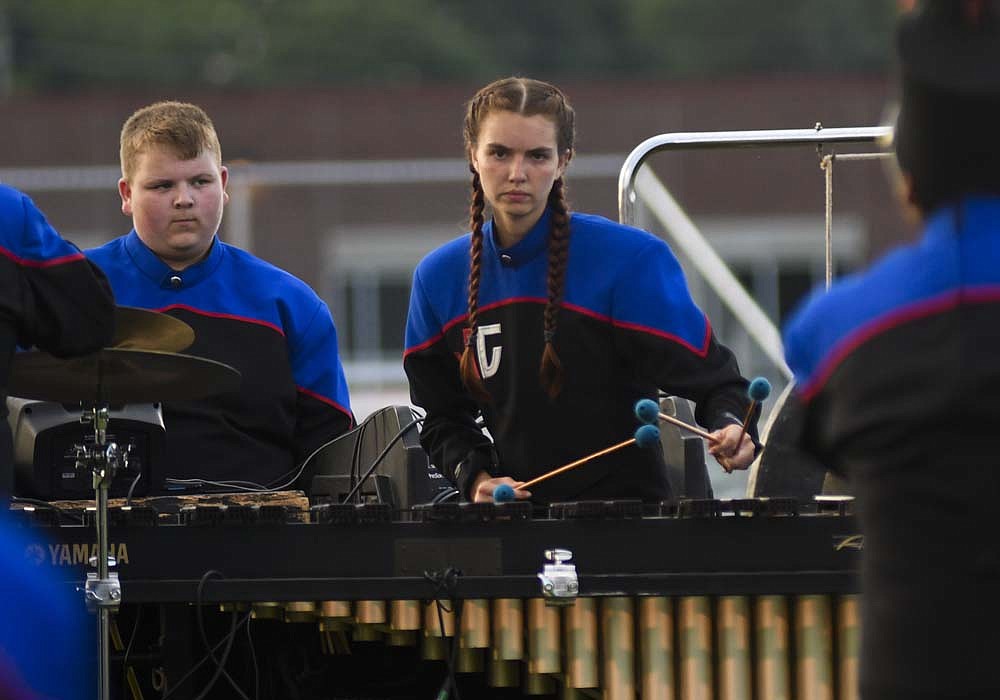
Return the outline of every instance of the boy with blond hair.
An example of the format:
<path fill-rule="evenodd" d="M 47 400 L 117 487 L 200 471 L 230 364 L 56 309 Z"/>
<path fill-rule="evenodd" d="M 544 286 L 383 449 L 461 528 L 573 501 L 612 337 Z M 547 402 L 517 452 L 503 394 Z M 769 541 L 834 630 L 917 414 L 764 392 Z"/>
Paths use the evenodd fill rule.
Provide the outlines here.
<path fill-rule="evenodd" d="M 121 178 L 118 184 L 123 213 L 133 219 L 133 231 L 86 254 L 105 271 L 120 303 L 165 312 L 188 323 L 195 331 L 195 343 L 185 352 L 231 365 L 242 373 L 240 390 L 203 400 L 170 402 L 163 405 L 166 439 L 156 472 L 170 481 L 151 485 L 153 493 L 169 488 L 286 487 L 295 476 L 298 467 L 313 450 L 347 431 L 353 424 L 346 381 L 339 357 L 335 326 L 326 304 L 300 279 L 220 240 L 217 234 L 227 200 L 228 170 L 222 163 L 220 142 L 209 116 L 198 106 L 177 102 L 161 102 L 139 109 L 124 123 L 120 141 Z"/>

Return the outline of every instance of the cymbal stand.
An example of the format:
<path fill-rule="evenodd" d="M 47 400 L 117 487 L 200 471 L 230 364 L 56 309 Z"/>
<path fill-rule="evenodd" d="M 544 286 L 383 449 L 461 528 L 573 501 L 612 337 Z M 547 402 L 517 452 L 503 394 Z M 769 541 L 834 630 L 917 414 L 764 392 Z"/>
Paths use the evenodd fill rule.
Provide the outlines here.
<path fill-rule="evenodd" d="M 109 554 L 108 531 L 108 493 L 117 469 L 126 469 L 128 464 L 128 450 L 122 451 L 115 442 L 107 443 L 106 434 L 109 417 L 107 406 L 85 409 L 80 422 L 94 425 L 94 446 L 77 446 L 76 468 L 88 468 L 92 470 L 96 510 L 95 517 L 97 544 L 97 557 L 91 557 L 90 562 L 98 570 L 88 572 L 84 592 L 88 608 L 98 612 L 98 696 L 100 700 L 110 700 L 110 613 L 119 607 L 122 595 L 118 574 L 109 570 L 117 563 Z"/>

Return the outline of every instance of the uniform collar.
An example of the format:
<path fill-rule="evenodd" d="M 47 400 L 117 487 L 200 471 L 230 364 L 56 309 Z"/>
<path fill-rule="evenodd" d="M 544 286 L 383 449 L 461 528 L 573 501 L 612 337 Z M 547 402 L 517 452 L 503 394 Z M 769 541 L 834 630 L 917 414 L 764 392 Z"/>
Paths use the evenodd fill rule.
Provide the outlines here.
<path fill-rule="evenodd" d="M 213 238 L 212 245 L 207 256 L 199 262 L 180 271 L 174 270 L 157 257 L 155 253 L 142 241 L 134 229 L 125 238 L 125 248 L 132 261 L 141 271 L 161 288 L 178 290 L 194 286 L 213 273 L 221 261 L 223 254 L 223 247 L 217 236 Z"/>
<path fill-rule="evenodd" d="M 940 207 L 927 217 L 925 224 L 925 237 L 930 240 L 962 233 L 972 234 L 979 231 L 995 231 L 996 222 L 1000 220 L 1000 196 L 979 195 L 977 196 L 968 196 L 955 203 Z"/>
<path fill-rule="evenodd" d="M 551 224 L 551 213 L 550 208 L 546 207 L 538 221 L 519 242 L 508 248 L 499 248 L 493 234 L 493 219 L 486 223 L 483 228 L 485 243 L 490 254 L 495 257 L 499 257 L 504 266 L 517 267 L 530 261 L 546 251 L 548 243 Z"/>

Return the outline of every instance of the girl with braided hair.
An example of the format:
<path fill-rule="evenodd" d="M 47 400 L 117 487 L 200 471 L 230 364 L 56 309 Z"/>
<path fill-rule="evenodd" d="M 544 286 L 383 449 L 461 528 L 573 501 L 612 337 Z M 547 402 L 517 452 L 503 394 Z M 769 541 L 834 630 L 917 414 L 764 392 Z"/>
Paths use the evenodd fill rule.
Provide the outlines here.
<path fill-rule="evenodd" d="M 692 303 L 680 266 L 664 242 L 650 234 L 600 217 L 569 212 L 564 175 L 574 152 L 574 111 L 561 91 L 548 83 L 524 78 L 506 78 L 483 87 L 468 103 L 463 132 L 472 178 L 470 233 L 431 252 L 415 269 L 403 358 L 413 402 L 427 410 L 420 441 L 432 460 L 469 500 L 489 501 L 497 484 L 512 485 L 516 497 L 544 501 L 601 498 L 640 498 L 653 502 L 671 498 L 662 452 L 628 447 L 538 484 L 531 493 L 516 487 L 522 482 L 631 437 L 637 424 L 632 409 L 638 399 L 656 397 L 658 388 L 696 401 L 696 418 L 719 440 L 709 449 L 728 470 L 745 469 L 753 458 L 755 426 L 741 439 L 741 418 L 748 412 L 747 386 L 730 351 L 716 342 L 705 315 Z M 491 438 L 485 434 L 476 420 L 481 415 Z"/>

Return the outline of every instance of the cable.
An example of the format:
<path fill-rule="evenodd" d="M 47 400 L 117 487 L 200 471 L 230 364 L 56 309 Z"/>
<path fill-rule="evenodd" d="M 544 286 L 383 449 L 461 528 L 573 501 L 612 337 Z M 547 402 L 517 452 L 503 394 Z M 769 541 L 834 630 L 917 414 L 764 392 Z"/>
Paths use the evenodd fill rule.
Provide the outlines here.
<path fill-rule="evenodd" d="M 248 696 L 244 693 L 224 669 L 224 665 L 227 660 L 232 647 L 237 629 L 237 614 L 235 609 L 232 614 L 232 624 L 229 632 L 226 636 L 227 642 L 220 661 L 216 661 L 210 647 L 209 650 L 209 655 L 216 664 L 216 670 L 203 691 L 194 700 L 203 700 L 208 697 L 213 687 L 217 681 L 220 675 L 225 676 L 230 685 L 243 700 L 249 700 Z M 200 618 L 200 612 L 195 615 Z"/>
<path fill-rule="evenodd" d="M 41 508 L 57 512 L 60 516 L 72 515 L 72 511 L 63 510 L 49 502 L 42 500 L 25 497 L 15 496 L 11 496 L 10 499 L 12 503 L 16 502 Z M 73 517 L 74 522 L 80 524 L 84 523 L 84 518 L 81 514 Z"/>
<path fill-rule="evenodd" d="M 230 634 L 230 638 L 225 649 L 222 654 L 221 659 L 216 658 L 208 639 L 204 624 L 202 596 L 204 584 L 214 575 L 224 580 L 223 574 L 215 570 L 209 570 L 200 578 L 196 594 L 196 619 L 200 635 L 209 657 L 217 667 L 215 673 L 203 692 L 199 695 L 197 700 L 201 700 L 208 695 L 220 675 L 226 678 L 230 685 L 243 700 L 250 700 L 225 669 L 225 665 L 233 643 L 235 639 L 236 623 L 238 613 L 233 609 Z"/>
<path fill-rule="evenodd" d="M 457 653 L 460 641 L 461 629 L 461 621 L 463 601 L 455 595 L 459 578 L 462 574 L 461 570 L 449 567 L 442 572 L 434 571 L 423 571 L 424 578 L 434 584 L 435 590 L 435 601 L 442 640 L 445 636 L 443 612 L 454 612 L 455 616 L 452 639 L 447 664 L 447 674 L 436 696 L 436 700 L 447 700 L 453 691 L 455 700 L 461 700 L 455 672 Z M 443 595 L 452 603 L 452 609 L 448 609 L 440 600 Z"/>
<path fill-rule="evenodd" d="M 279 476 L 267 485 L 242 480 L 222 481 L 216 481 L 195 478 L 187 479 L 165 478 L 164 482 L 169 486 L 181 487 L 192 486 L 215 486 L 254 493 L 273 493 L 282 490 L 295 483 L 314 456 L 333 441 L 331 440 L 314 449 L 299 465 Z M 374 418 L 374 414 L 366 419 L 362 424 L 354 428 L 352 432 L 360 430 Z M 287 481 L 275 486 L 274 483 L 291 476 Z"/>
<path fill-rule="evenodd" d="M 249 482 L 241 482 L 253 484 L 249 486 L 244 486 L 239 482 L 222 482 L 203 479 L 189 479 L 181 480 L 168 478 L 164 480 L 166 484 L 182 487 L 186 485 L 199 486 L 209 485 L 212 486 L 218 486 L 230 489 L 258 493 L 264 493 L 273 491 L 264 485 Z"/>
<path fill-rule="evenodd" d="M 358 492 L 368 478 L 387 455 L 392 447 L 398 442 L 409 429 L 424 421 L 424 417 L 419 417 L 412 420 L 400 429 L 386 445 L 381 452 L 365 472 L 358 482 L 347 495 L 342 502 L 349 502 L 354 495 Z"/>
<path fill-rule="evenodd" d="M 213 646 L 209 644 L 204 628 L 202 613 L 202 593 L 204 585 L 210 577 L 214 575 L 222 577 L 221 572 L 210 570 L 204 574 L 199 582 L 197 590 L 197 606 L 196 617 L 202 638 L 208 653 L 190 669 L 168 692 L 164 694 L 162 700 L 166 700 L 203 664 L 210 659 L 216 664 L 216 670 L 205 689 L 197 696 L 196 700 L 204 700 L 217 681 L 219 676 L 225 674 L 233 688 L 245 700 L 250 700 L 227 674 L 224 667 L 232 647 L 237 629 L 250 620 L 250 612 L 242 620 L 237 621 L 238 614 L 233 610 L 230 630 L 220 641 Z M 213 652 L 225 643 L 221 659 L 216 659 Z"/>
<path fill-rule="evenodd" d="M 255 482 L 239 480 L 233 480 L 222 482 L 214 482 L 210 480 L 199 478 L 182 479 L 172 478 L 168 478 L 165 480 L 171 483 L 183 485 L 186 484 L 199 485 L 209 483 L 223 483 L 227 485 L 244 485 L 248 487 L 265 488 L 264 486 Z"/>
<path fill-rule="evenodd" d="M 246 629 L 248 644 L 248 649 L 250 654 L 254 675 L 254 696 L 255 700 L 259 700 L 260 696 L 259 677 L 259 669 L 252 636 L 251 631 L 251 626 L 248 621 L 246 625 Z"/>
<path fill-rule="evenodd" d="M 455 616 L 454 626 L 447 666 L 447 677 L 437 695 L 437 700 L 446 700 L 449 696 L 449 689 L 454 692 L 454 700 L 461 700 L 455 672 L 457 657 L 457 651 L 460 642 L 461 630 L 462 600 L 455 600 L 453 604 Z M 441 632 L 444 636 L 442 606 L 440 601 L 436 601 Z"/>
<path fill-rule="evenodd" d="M 430 503 L 433 505 L 440 504 L 459 496 L 459 491 L 452 487 L 448 487 L 441 490 L 431 499 Z"/>
<path fill-rule="evenodd" d="M 175 683 L 171 689 L 162 696 L 161 700 L 166 700 L 176 692 L 178 688 L 194 674 L 202 665 L 208 661 L 210 657 L 206 654 L 183 676 Z M 248 623 L 251 618 L 251 613 L 248 612 L 239 622 L 232 627 L 229 633 L 212 647 L 212 651 L 217 650 L 225 644 L 229 643 L 234 636 L 236 631 L 242 626 Z"/>
<path fill-rule="evenodd" d="M 268 491 L 275 490 L 280 490 L 294 483 L 301 475 L 311 460 L 315 456 L 328 445 L 337 440 L 341 439 L 348 434 L 361 431 L 362 436 L 367 425 L 373 421 L 377 412 L 367 417 L 364 421 L 349 432 L 323 444 L 312 451 L 302 462 L 298 468 L 289 471 L 273 480 L 269 486 L 267 487 Z M 290 474 L 294 475 L 286 482 L 278 486 L 272 486 L 275 482 L 285 478 Z M 357 461 L 357 451 L 360 444 L 360 434 L 358 439 L 355 443 L 355 453 L 353 459 Z"/>
<path fill-rule="evenodd" d="M 367 427 L 372 418 L 375 414 L 371 415 L 359 427 L 358 434 L 354 442 L 350 467 L 349 478 L 349 484 L 350 492 L 354 494 L 354 488 L 360 476 L 360 461 L 361 449 Z M 345 503 L 349 501 L 350 497 L 344 499 Z"/>
<path fill-rule="evenodd" d="M 136 486 L 140 480 L 142 476 L 142 472 L 140 470 L 132 482 L 128 490 L 125 502 L 125 506 L 131 507 L 131 503 L 134 490 Z"/>
<path fill-rule="evenodd" d="M 253 493 L 272 493 L 280 491 L 295 483 L 313 457 L 330 443 L 328 442 L 318 447 L 295 468 L 278 477 L 275 481 L 279 481 L 291 474 L 291 478 L 277 486 L 237 480 L 231 481 L 215 481 L 204 479 L 177 479 L 168 477 L 164 481 L 166 485 L 181 488 L 188 486 L 214 486 Z M 421 416 L 415 418 L 400 429 L 388 443 L 382 451 L 357 482 L 342 502 L 347 503 L 354 497 L 377 466 L 387 455 L 391 447 L 412 427 L 423 422 L 425 417 Z M 379 412 L 375 412 L 353 430 L 359 433 L 353 449 L 351 472 L 352 482 L 359 460 L 362 441 L 367 426 Z"/>
<path fill-rule="evenodd" d="M 133 669 L 128 668 L 128 658 L 136 638 L 139 627 L 142 614 L 142 606 L 137 604 L 135 619 L 131 633 L 123 655 L 122 663 L 123 685 L 130 686 L 129 677 L 129 671 Z"/>

